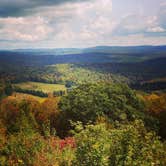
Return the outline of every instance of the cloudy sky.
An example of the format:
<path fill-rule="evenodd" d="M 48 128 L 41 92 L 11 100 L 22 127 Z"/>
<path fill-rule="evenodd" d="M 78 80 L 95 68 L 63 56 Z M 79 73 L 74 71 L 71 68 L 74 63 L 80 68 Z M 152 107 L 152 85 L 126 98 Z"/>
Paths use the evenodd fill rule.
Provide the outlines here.
<path fill-rule="evenodd" d="M 166 0 L 0 0 L 0 49 L 23 48 L 38 48 L 85 47 L 89 47 L 99 45 L 166 45 Z"/>

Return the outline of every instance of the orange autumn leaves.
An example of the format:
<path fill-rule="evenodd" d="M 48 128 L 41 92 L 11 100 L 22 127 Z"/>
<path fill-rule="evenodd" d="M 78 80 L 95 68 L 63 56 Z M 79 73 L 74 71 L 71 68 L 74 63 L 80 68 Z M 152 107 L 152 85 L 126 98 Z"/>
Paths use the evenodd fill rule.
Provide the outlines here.
<path fill-rule="evenodd" d="M 30 122 L 29 120 L 30 124 L 32 119 L 33 120 L 35 121 L 35 126 L 33 126 L 36 130 L 40 130 L 41 124 L 45 124 L 49 121 L 50 121 L 53 116 L 56 120 L 56 116 L 57 117 L 59 113 L 58 106 L 59 99 L 54 97 L 47 98 L 44 102 L 41 103 L 36 100 L 35 100 L 32 98 L 21 99 L 17 97 L 11 96 L 9 96 L 1 101 L 0 104 L 0 112 L 1 110 L 0 118 L 6 126 L 11 130 L 13 128 L 12 126 L 17 124 L 20 117 L 23 113 L 26 117 L 31 117 Z M 20 126 L 19 125 L 14 129 L 13 133 L 16 129 L 17 130 L 16 128 Z"/>
<path fill-rule="evenodd" d="M 151 114 L 156 115 L 158 115 L 162 112 L 166 112 L 166 93 L 162 93 L 164 94 L 158 94 L 160 95 L 155 94 L 151 94 L 144 97 L 145 101 L 147 105 L 148 110 Z"/>

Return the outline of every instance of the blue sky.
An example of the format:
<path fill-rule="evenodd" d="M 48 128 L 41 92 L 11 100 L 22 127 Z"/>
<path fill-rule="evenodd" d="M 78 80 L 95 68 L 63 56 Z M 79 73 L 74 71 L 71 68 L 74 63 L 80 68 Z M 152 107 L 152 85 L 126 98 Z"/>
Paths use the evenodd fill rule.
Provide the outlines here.
<path fill-rule="evenodd" d="M 166 0 L 83 0 L 85 1 L 77 0 L 4 0 L 0 0 L 0 49 L 25 48 L 39 48 L 84 47 L 89 47 L 99 45 L 122 45 L 124 46 L 129 45 L 166 45 Z"/>

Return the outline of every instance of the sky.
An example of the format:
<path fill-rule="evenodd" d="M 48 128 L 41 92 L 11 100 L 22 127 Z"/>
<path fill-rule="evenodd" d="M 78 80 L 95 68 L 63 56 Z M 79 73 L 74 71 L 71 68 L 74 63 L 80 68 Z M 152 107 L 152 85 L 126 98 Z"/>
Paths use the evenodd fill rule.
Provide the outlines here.
<path fill-rule="evenodd" d="M 29 48 L 66 48 L 73 47 L 71 48 L 91 47 L 101 45 L 116 46 L 149 45 L 166 45 L 166 0 L 0 0 L 0 49 Z"/>

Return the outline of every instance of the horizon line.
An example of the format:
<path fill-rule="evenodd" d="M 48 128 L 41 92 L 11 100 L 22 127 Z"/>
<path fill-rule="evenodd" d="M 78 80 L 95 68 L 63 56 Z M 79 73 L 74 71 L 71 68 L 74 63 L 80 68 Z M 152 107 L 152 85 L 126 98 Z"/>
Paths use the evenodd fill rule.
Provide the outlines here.
<path fill-rule="evenodd" d="M 0 49 L 0 51 L 7 51 L 11 50 L 9 51 L 16 50 L 27 50 L 25 49 L 30 50 L 40 50 L 51 49 L 49 50 L 54 49 L 86 49 L 90 48 L 105 47 L 162 47 L 166 46 L 166 44 L 164 45 L 99 45 L 88 47 L 81 47 L 83 48 L 79 47 L 38 47 L 34 48 L 32 47 L 16 48 L 10 48 L 12 49 L 8 48 L 10 49 L 4 48 L 6 49 Z"/>

